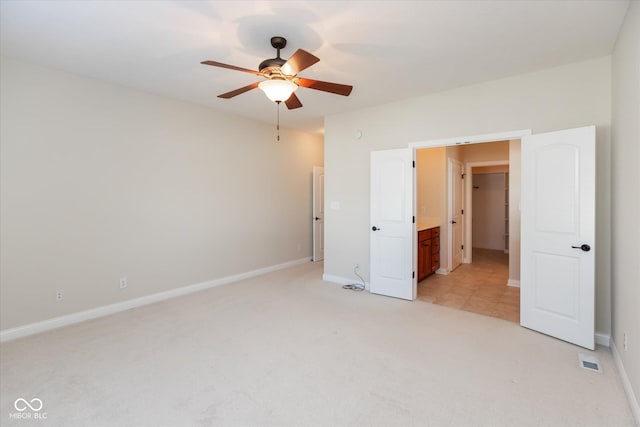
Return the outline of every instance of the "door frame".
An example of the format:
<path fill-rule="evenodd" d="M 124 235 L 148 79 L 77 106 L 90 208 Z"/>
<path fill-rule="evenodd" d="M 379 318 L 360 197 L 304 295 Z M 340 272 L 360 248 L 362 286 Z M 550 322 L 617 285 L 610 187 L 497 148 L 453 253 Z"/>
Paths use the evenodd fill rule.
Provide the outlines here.
<path fill-rule="evenodd" d="M 313 166 L 312 171 L 312 248 L 312 258 L 313 262 L 324 260 L 324 249 L 322 253 L 321 259 L 318 259 L 318 254 L 316 253 L 318 240 L 319 238 L 324 247 L 324 226 L 322 226 L 322 235 L 318 237 L 318 229 L 316 217 L 317 213 L 317 206 L 316 205 L 319 200 L 322 204 L 322 217 L 320 220 L 324 225 L 324 213 L 325 209 L 324 202 L 324 184 L 322 187 L 322 195 L 318 194 L 319 190 L 316 185 L 317 176 L 320 174 L 324 175 L 324 166 Z"/>
<path fill-rule="evenodd" d="M 465 227 L 464 244 L 465 248 L 463 252 L 463 263 L 467 264 L 472 263 L 472 246 L 473 242 L 472 235 L 473 227 L 472 229 L 473 205 L 473 193 L 472 188 L 473 182 L 472 177 L 473 173 L 472 172 L 474 167 L 495 166 L 500 166 L 509 165 L 509 160 L 498 160 L 494 161 L 472 162 L 465 163 L 465 176 L 470 178 L 465 180 L 465 213 L 469 213 L 464 217 Z"/>
<path fill-rule="evenodd" d="M 453 271 L 452 269 L 454 248 L 453 247 L 453 225 L 451 222 L 453 219 L 453 209 L 454 199 L 453 195 L 454 189 L 453 164 L 458 163 L 461 167 L 461 173 L 466 174 L 465 164 L 454 158 L 447 158 L 447 232 L 448 236 L 447 249 L 447 271 L 449 272 Z M 468 191 L 466 183 L 463 183 L 462 198 L 463 221 L 460 225 L 462 228 L 462 244 L 465 248 L 467 247 L 466 236 L 466 220 L 469 212 L 466 206 L 466 195 Z M 462 258 L 462 263 L 465 263 L 465 249 L 463 249 Z"/>
<path fill-rule="evenodd" d="M 407 145 L 412 151 L 414 163 L 417 157 L 416 150 L 427 148 L 432 148 L 461 145 L 459 146 L 474 144 L 499 141 L 521 139 L 532 135 L 532 129 L 527 129 L 523 130 L 515 130 L 503 132 L 440 139 L 412 142 Z M 467 255 L 471 253 L 471 244 L 467 242 L 467 236 L 464 235 L 465 247 L 463 254 L 463 262 L 466 263 Z M 417 219 L 417 205 L 415 201 L 417 198 L 417 185 L 413 185 L 414 197 L 413 214 Z M 417 265 L 417 249 L 414 242 L 413 248 L 414 254 L 413 256 L 415 265 Z M 465 182 L 465 199 L 470 192 L 470 189 L 466 188 L 467 184 Z M 471 215 L 466 215 L 465 220 L 465 225 L 467 225 L 467 221 L 471 219 Z M 471 228 L 465 227 L 465 235 Z M 470 205 L 465 200 L 466 208 Z M 468 260 L 472 261 L 470 255 Z M 449 192 L 447 197 L 449 198 Z"/>

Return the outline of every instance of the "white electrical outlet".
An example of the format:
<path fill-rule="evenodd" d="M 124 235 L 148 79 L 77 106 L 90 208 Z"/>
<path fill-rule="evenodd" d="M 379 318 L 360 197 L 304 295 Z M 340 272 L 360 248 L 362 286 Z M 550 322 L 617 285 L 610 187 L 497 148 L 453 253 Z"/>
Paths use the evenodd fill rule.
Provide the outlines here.
<path fill-rule="evenodd" d="M 128 282 L 126 277 L 121 277 L 119 283 L 120 289 L 123 289 L 128 287 Z"/>
<path fill-rule="evenodd" d="M 360 268 L 360 267 L 359 263 L 356 263 L 354 267 L 355 270 L 359 270 Z"/>
<path fill-rule="evenodd" d="M 628 339 L 626 331 L 623 335 L 623 350 L 626 351 L 628 350 Z"/>
<path fill-rule="evenodd" d="M 60 289 L 56 291 L 55 297 L 56 301 L 62 301 L 64 298 L 64 291 Z"/>

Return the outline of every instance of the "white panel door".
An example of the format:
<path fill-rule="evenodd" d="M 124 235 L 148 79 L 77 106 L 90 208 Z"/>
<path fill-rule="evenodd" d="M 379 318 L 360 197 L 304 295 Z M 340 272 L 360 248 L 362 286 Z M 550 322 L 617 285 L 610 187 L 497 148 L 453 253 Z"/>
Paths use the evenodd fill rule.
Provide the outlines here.
<path fill-rule="evenodd" d="M 413 222 L 413 185 L 414 175 L 412 151 L 408 149 L 377 151 L 371 153 L 371 204 L 370 243 L 370 292 L 410 300 L 416 299 L 416 286 L 413 276 L 414 255 L 413 251 L 415 226 Z"/>
<path fill-rule="evenodd" d="M 324 260 L 324 167 L 313 167 L 313 262 Z"/>
<path fill-rule="evenodd" d="M 464 193 L 463 178 L 463 164 L 453 159 L 449 159 L 450 182 L 451 188 L 449 212 L 449 249 L 450 271 L 452 271 L 462 263 L 463 251 L 463 197 Z"/>
<path fill-rule="evenodd" d="M 595 126 L 534 135 L 522 139 L 521 242 L 521 325 L 526 327 L 587 348 L 594 349 L 595 196 Z"/>

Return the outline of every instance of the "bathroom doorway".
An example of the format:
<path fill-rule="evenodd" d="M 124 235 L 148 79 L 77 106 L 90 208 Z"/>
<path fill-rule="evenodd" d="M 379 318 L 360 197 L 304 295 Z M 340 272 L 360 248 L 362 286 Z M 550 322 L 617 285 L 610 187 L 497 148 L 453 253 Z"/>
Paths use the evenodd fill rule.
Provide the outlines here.
<path fill-rule="evenodd" d="M 519 141 L 499 141 L 463 146 L 436 147 L 416 150 L 416 198 L 418 218 L 417 225 L 419 235 L 416 240 L 420 246 L 420 232 L 428 226 L 434 236 L 435 226 L 439 226 L 439 242 L 431 241 L 431 247 L 439 246 L 440 266 L 418 283 L 417 298 L 432 303 L 512 321 L 519 323 L 520 294 L 517 285 L 519 277 L 510 276 L 510 240 L 519 245 L 519 236 L 510 236 L 511 216 L 519 212 L 510 210 L 510 202 L 515 196 L 519 199 L 519 188 L 515 195 L 509 192 L 509 181 L 511 177 L 509 161 L 511 154 L 519 155 Z M 452 262 L 455 242 L 452 234 L 450 221 L 460 222 L 460 218 L 454 218 L 451 214 L 451 198 L 456 194 L 448 187 L 452 185 L 450 164 L 460 163 L 464 165 L 464 204 L 462 208 L 464 229 L 463 264 L 455 268 Z M 473 175 L 478 177 L 478 185 L 474 184 Z M 475 192 L 480 191 L 479 198 L 475 201 Z M 485 200 L 483 190 L 491 197 Z M 519 176 L 519 161 L 515 173 Z M 519 226 L 519 217 L 514 223 Z"/>

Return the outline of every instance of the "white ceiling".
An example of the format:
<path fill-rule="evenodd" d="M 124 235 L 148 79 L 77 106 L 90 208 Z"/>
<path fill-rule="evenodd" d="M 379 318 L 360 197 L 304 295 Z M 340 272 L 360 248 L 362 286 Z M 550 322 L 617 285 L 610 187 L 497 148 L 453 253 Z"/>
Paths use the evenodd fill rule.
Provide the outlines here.
<path fill-rule="evenodd" d="M 275 121 L 276 108 L 260 90 L 254 90 L 229 100 L 219 99 L 216 95 L 254 82 L 257 78 L 250 74 L 202 65 L 201 60 L 213 60 L 256 70 L 261 60 L 276 56 L 269 42 L 270 36 L 281 35 L 289 40 L 282 54 L 285 59 L 300 47 L 321 58 L 320 62 L 299 74 L 303 77 L 353 85 L 353 91 L 349 98 L 301 88 L 296 93 L 305 107 L 281 113 L 281 125 L 315 132 L 322 130 L 325 115 L 364 108 L 414 96 L 610 54 L 628 6 L 629 0 L 545 1 L 540 0 L 498 1 L 479 0 L 473 1 L 154 1 L 32 1 L 0 0 L 0 46 L 2 54 L 196 103 L 270 123 Z"/>

